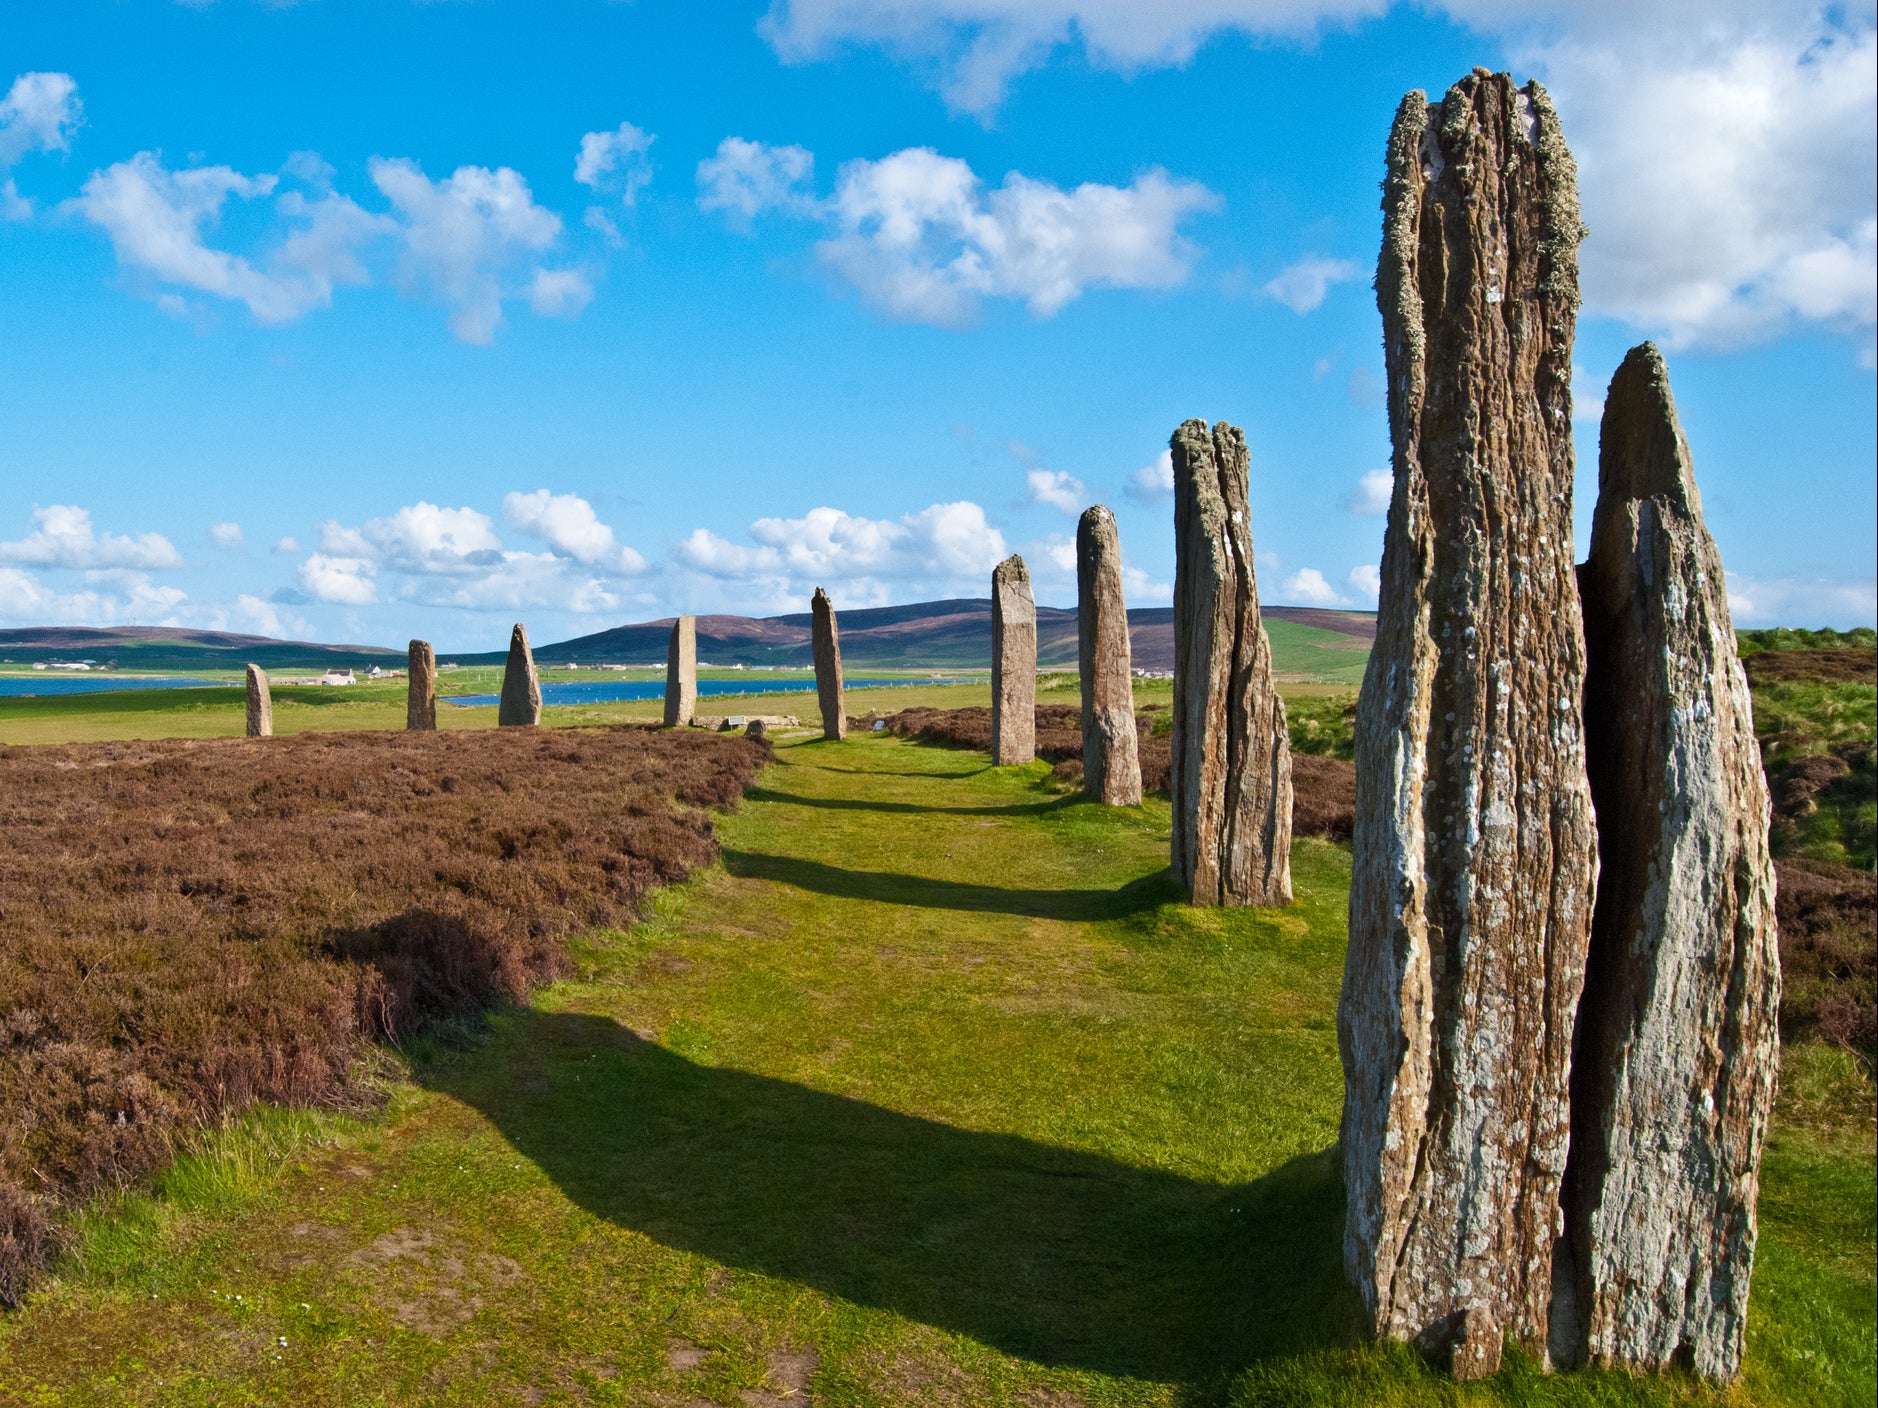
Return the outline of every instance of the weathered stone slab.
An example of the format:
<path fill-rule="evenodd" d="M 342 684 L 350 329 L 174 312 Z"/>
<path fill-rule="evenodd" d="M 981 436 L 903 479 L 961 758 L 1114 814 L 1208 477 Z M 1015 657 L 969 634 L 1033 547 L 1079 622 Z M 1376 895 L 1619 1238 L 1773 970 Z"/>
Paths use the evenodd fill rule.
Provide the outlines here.
<path fill-rule="evenodd" d="M 246 668 L 246 737 L 267 737 L 273 734 L 270 685 L 266 672 L 257 665 L 248 664 Z"/>
<path fill-rule="evenodd" d="M 824 590 L 818 587 L 812 600 L 812 652 L 824 738 L 834 740 L 844 739 L 847 731 L 837 620 L 829 598 Z"/>
<path fill-rule="evenodd" d="M 1082 716 L 1082 754 L 1085 793 L 1106 805 L 1131 806 L 1141 803 L 1142 785 L 1132 683 L 1130 643 L 1125 605 L 1118 529 L 1112 512 L 1103 504 L 1088 508 L 1079 520 L 1077 540 L 1079 657 Z"/>
<path fill-rule="evenodd" d="M 1554 1362 L 1662 1370 L 1681 1359 L 1709 1378 L 1730 1379 L 1739 1369 L 1755 1244 L 1759 1162 L 1775 1091 L 1779 976 L 1768 800 L 1745 674 L 1739 661 L 1719 553 L 1706 525 L 1662 356 L 1648 343 L 1630 351 L 1611 384 L 1603 413 L 1599 484 L 1589 559 L 1580 570 L 1587 651 L 1586 746 L 1601 865 L 1585 986 L 1578 1014 L 1571 1100 L 1572 1134 L 1564 1197 L 1566 1235 L 1551 1337 Z"/>
<path fill-rule="evenodd" d="M 1248 502 L 1249 454 L 1239 428 L 1190 419 L 1179 427 L 1170 441 L 1175 481 L 1176 575 L 1174 597 L 1175 661 L 1171 780 L 1173 798 L 1172 869 L 1193 904 L 1264 907 L 1289 903 L 1292 791 L 1286 711 L 1271 678 L 1269 642 L 1261 626 Z"/>
<path fill-rule="evenodd" d="M 696 623 L 694 615 L 681 615 L 675 620 L 670 637 L 663 720 L 666 727 L 689 726 L 696 713 L 697 688 Z"/>
<path fill-rule="evenodd" d="M 1037 658 L 1036 612 L 1030 576 L 1021 556 L 1013 555 L 994 568 L 992 584 L 993 659 L 992 670 L 993 759 L 996 766 L 1027 764 L 1035 759 L 1035 701 Z"/>
<path fill-rule="evenodd" d="M 1568 1136 L 1567 1085 L 1573 1029 L 1590 930 L 1597 847 L 1582 740 L 1583 639 L 1572 559 L 1571 353 L 1577 302 L 1575 168 L 1544 90 L 1478 69 L 1433 106 L 1416 92 L 1403 99 L 1389 142 L 1377 291 L 1384 327 L 1394 478 L 1382 560 L 1378 630 L 1358 708 L 1350 936 L 1338 1026 L 1346 1085 L 1341 1144 L 1347 1196 L 1345 1263 L 1376 1336 L 1404 1340 L 1464 1333 L 1470 1347 L 1508 1334 L 1537 1356 L 1546 1352 L 1551 1270 Z M 1475 1348 L 1455 1357 L 1456 1372 L 1482 1372 L 1493 1357 Z"/>
<path fill-rule="evenodd" d="M 499 699 L 498 726 L 535 726 L 539 724 L 541 709 L 541 695 L 537 671 L 524 624 L 516 623 L 513 629 Z"/>
<path fill-rule="evenodd" d="M 413 638 L 408 645 L 407 694 L 407 730 L 427 731 L 436 729 L 436 668 L 434 650 L 429 642 Z"/>

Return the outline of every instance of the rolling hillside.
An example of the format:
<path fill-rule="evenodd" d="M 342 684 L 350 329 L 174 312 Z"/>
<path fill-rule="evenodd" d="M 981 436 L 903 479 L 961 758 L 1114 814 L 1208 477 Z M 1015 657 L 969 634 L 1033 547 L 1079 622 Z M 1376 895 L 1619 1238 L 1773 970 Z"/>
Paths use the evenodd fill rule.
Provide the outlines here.
<path fill-rule="evenodd" d="M 261 636 L 170 627 L 125 626 L 104 628 L 48 627 L 0 630 L 0 659 L 14 664 L 87 660 L 124 669 L 240 669 L 249 662 L 271 669 L 383 666 L 404 661 L 406 652 L 375 646 L 284 641 Z"/>

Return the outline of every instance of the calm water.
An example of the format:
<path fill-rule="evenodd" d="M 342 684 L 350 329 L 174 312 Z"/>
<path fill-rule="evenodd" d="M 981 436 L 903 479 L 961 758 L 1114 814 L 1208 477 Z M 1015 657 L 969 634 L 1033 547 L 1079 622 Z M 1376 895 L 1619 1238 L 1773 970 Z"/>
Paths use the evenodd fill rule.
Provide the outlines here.
<path fill-rule="evenodd" d="M 113 675 L 61 674 L 35 672 L 32 676 L 0 676 L 0 697 L 69 695 L 104 691 L 212 687 L 244 688 L 243 683 L 189 678 L 157 677 L 142 678 Z"/>
<path fill-rule="evenodd" d="M 544 705 L 571 705 L 630 700 L 663 699 L 665 686 L 662 680 L 544 683 L 541 690 Z M 816 688 L 813 679 L 765 681 L 709 680 L 698 682 L 699 697 L 811 692 Z M 844 681 L 846 689 L 970 682 L 949 680 L 901 680 L 851 678 Z M 495 705 L 500 701 L 497 693 L 450 696 L 441 701 L 463 707 Z"/>

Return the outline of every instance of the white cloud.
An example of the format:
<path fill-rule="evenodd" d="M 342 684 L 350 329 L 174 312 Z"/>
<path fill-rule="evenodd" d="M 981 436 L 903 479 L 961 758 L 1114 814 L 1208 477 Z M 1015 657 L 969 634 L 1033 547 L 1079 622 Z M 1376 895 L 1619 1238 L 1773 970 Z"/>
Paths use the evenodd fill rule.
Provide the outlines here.
<path fill-rule="evenodd" d="M 1346 581 L 1355 599 L 1372 607 L 1378 602 L 1380 590 L 1380 578 L 1379 565 L 1365 564 L 1352 568 L 1347 575 Z"/>
<path fill-rule="evenodd" d="M 0 561 L 74 570 L 154 569 L 181 566 L 183 560 L 166 537 L 154 532 L 131 536 L 95 532 L 88 511 L 77 506 L 55 505 L 34 508 L 31 513 L 38 526 L 24 539 L 0 543 Z"/>
<path fill-rule="evenodd" d="M 615 131 L 586 133 L 581 140 L 574 171 L 574 180 L 595 190 L 618 194 L 622 205 L 632 207 L 639 193 L 651 182 L 653 167 L 648 154 L 655 137 L 629 122 L 623 122 Z"/>
<path fill-rule="evenodd" d="M 771 146 L 730 135 L 720 143 L 715 156 L 701 161 L 697 167 L 698 205 L 705 210 L 721 209 L 728 212 L 733 220 L 746 227 L 761 212 L 772 209 L 808 210 L 814 206 L 813 194 L 807 188 L 813 174 L 813 154 L 800 146 Z"/>
<path fill-rule="evenodd" d="M 1123 572 L 1125 600 L 1134 605 L 1172 603 L 1172 584 L 1155 580 L 1139 569 L 1124 566 Z"/>
<path fill-rule="evenodd" d="M 535 313 L 542 316 L 573 317 L 578 315 L 594 297 L 591 281 L 581 271 L 569 269 L 556 270 L 538 269 L 529 291 L 530 306 Z"/>
<path fill-rule="evenodd" d="M 1737 627 L 1760 627 L 1847 628 L 1878 624 L 1878 583 L 1871 578 L 1789 578 L 1765 580 L 1731 572 L 1726 580 L 1731 614 Z"/>
<path fill-rule="evenodd" d="M 502 321 L 501 303 L 514 268 L 553 243 L 561 230 L 560 217 L 535 203 L 526 181 L 511 168 L 460 167 L 448 178 L 432 182 L 413 160 L 373 158 L 367 167 L 374 183 L 402 219 L 400 277 L 409 294 L 429 290 L 451 309 L 450 325 L 459 340 L 489 344 Z"/>
<path fill-rule="evenodd" d="M 501 561 L 502 545 L 488 516 L 472 508 L 446 508 L 422 501 L 402 508 L 388 517 L 374 518 L 353 529 L 331 520 L 321 525 L 320 552 L 338 557 L 362 559 L 408 574 L 472 575 Z"/>
<path fill-rule="evenodd" d="M 617 542 L 612 528 L 599 520 L 590 503 L 573 494 L 555 495 L 545 488 L 527 494 L 512 492 L 504 497 L 503 518 L 523 532 L 546 541 L 552 553 L 609 573 L 632 575 L 645 572 L 647 564 L 638 552 Z"/>
<path fill-rule="evenodd" d="M 236 613 L 253 632 L 266 636 L 281 637 L 288 629 L 275 604 L 253 595 L 243 594 L 237 597 Z"/>
<path fill-rule="evenodd" d="M 1314 568 L 1303 568 L 1293 573 L 1283 581 L 1283 591 L 1291 604 L 1318 607 L 1332 607 L 1344 604 L 1344 600 L 1330 585 L 1319 570 Z"/>
<path fill-rule="evenodd" d="M 1391 470 L 1372 470 L 1363 475 L 1344 501 L 1345 510 L 1354 515 L 1368 517 L 1381 517 L 1387 514 L 1393 491 L 1393 475 Z"/>
<path fill-rule="evenodd" d="M 1079 514 L 1086 505 L 1086 490 L 1082 481 L 1065 471 L 1054 471 L 1046 469 L 1032 469 L 1027 472 L 1027 489 L 1030 502 L 1054 508 L 1068 514 Z"/>
<path fill-rule="evenodd" d="M 0 619 L 33 625 L 175 624 L 174 609 L 188 598 L 180 588 L 152 584 L 141 572 L 107 572 L 93 576 L 89 588 L 65 594 L 47 587 L 35 574 L 15 567 L 0 567 Z M 100 586 L 120 588 L 123 594 L 96 589 Z"/>
<path fill-rule="evenodd" d="M 377 600 L 376 586 L 371 574 L 372 564 L 368 559 L 313 553 L 300 565 L 297 578 L 305 592 L 318 602 L 359 606 L 376 604 Z"/>
<path fill-rule="evenodd" d="M 16 77 L 4 99 L 0 99 L 0 167 L 12 166 L 29 151 L 68 151 L 71 137 L 82 119 L 82 106 L 77 96 L 77 83 L 67 74 L 55 72 L 27 72 Z"/>
<path fill-rule="evenodd" d="M 295 225 L 260 268 L 246 258 L 208 245 L 204 231 L 218 222 L 229 196 L 258 200 L 274 194 L 279 179 L 272 175 L 249 177 L 222 165 L 170 171 L 155 153 L 145 151 L 92 174 L 71 206 L 110 237 L 120 265 L 164 282 L 244 303 L 258 322 L 272 326 L 290 321 L 315 308 L 329 306 L 335 285 L 367 282 L 357 247 L 387 230 L 389 222 L 367 213 L 344 196 L 327 195 L 311 201 L 298 191 L 283 194 L 275 208 Z"/>
<path fill-rule="evenodd" d="M 1262 286 L 1261 293 L 1301 316 L 1310 313 L 1324 302 L 1331 286 L 1361 277 L 1363 270 L 1354 261 L 1308 256 L 1285 267 L 1279 274 Z"/>
<path fill-rule="evenodd" d="M 1051 316 L 1090 287 L 1168 288 L 1186 281 L 1195 252 L 1178 227 L 1192 213 L 1217 208 L 1218 197 L 1198 183 L 1176 179 L 1157 169 L 1145 172 L 1126 188 L 1087 183 L 1068 190 L 1012 172 L 998 189 L 986 191 L 965 161 L 914 147 L 877 160 L 844 164 L 828 212 L 837 232 L 817 247 L 823 260 L 887 315 L 906 321 L 958 326 L 971 320 L 982 297 L 1021 299 L 1037 317 Z"/>
<path fill-rule="evenodd" d="M 1150 504 L 1163 502 L 1173 497 L 1174 485 L 1171 450 L 1163 450 L 1154 462 L 1138 469 L 1130 476 L 1124 491 L 1129 497 L 1141 502 Z"/>
<path fill-rule="evenodd" d="M 1877 317 L 1878 49 L 1870 0 L 1839 7 L 1806 0 L 1713 0 L 1693 10 L 1686 0 L 1441 0 L 1430 7 L 1501 43 L 1518 65 L 1548 83 L 1579 161 L 1584 214 L 1593 233 L 1581 252 L 1586 310 L 1623 319 L 1676 345 L 1728 346 L 1811 324 L 1866 335 Z M 774 0 L 761 31 L 788 62 L 829 56 L 853 43 L 877 45 L 932 74 L 952 106 L 984 115 L 998 104 L 1010 79 L 1073 45 L 1094 65 L 1123 72 L 1185 63 L 1207 39 L 1225 32 L 1300 41 L 1408 6 L 1382 0 L 933 0 Z"/>
<path fill-rule="evenodd" d="M 220 547 L 231 548 L 239 545 L 243 540 L 242 530 L 237 522 L 211 522 L 207 530 L 211 542 Z"/>
<path fill-rule="evenodd" d="M 291 536 L 281 536 L 272 544 L 271 551 L 278 554 L 289 554 L 298 552 L 300 548 L 296 539 Z"/>

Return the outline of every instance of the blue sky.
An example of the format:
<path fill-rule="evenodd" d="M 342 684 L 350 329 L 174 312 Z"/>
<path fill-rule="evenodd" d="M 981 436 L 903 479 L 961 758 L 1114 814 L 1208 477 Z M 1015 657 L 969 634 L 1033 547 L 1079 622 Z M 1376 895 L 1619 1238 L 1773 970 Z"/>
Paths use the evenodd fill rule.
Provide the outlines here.
<path fill-rule="evenodd" d="M 494 649 L 519 618 L 541 642 L 681 610 L 800 611 L 818 583 L 848 607 L 984 591 L 992 562 L 1023 551 L 1048 603 L 1074 601 L 1068 547 L 1081 506 L 1108 501 L 1119 515 L 1134 605 L 1169 600 L 1173 530 L 1160 453 L 1183 417 L 1230 418 L 1248 431 L 1262 596 L 1271 603 L 1372 606 L 1388 455 L 1373 270 L 1383 140 L 1404 91 L 1442 88 L 1478 63 L 1547 82 L 1580 160 L 1588 224 L 1577 377 L 1581 528 L 1594 491 L 1597 400 L 1626 348 L 1648 336 L 1663 343 L 1741 624 L 1869 624 L 1874 618 L 1874 11 L 1718 0 L 1698 26 L 1667 0 L 1460 0 L 1410 7 L 1377 0 L 786 0 L 700 5 L 668 0 L 302 0 L 0 2 L 0 624 L 172 622 L 320 638 Z"/>

